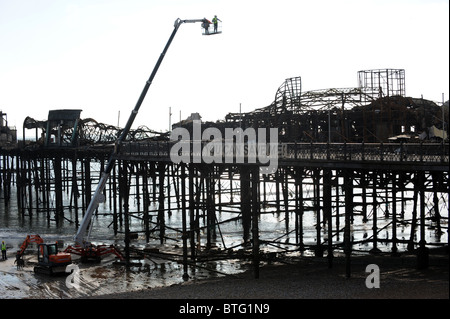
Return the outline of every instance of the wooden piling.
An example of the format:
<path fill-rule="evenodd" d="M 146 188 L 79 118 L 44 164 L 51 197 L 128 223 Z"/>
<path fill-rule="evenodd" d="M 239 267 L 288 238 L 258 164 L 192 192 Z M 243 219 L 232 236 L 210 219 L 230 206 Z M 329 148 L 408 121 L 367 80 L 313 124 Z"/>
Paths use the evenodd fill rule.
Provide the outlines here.
<path fill-rule="evenodd" d="M 397 242 L 397 174 L 393 173 L 391 181 L 392 185 L 392 246 L 391 251 L 394 256 L 396 256 L 398 251 Z"/>
<path fill-rule="evenodd" d="M 428 268 L 429 262 L 429 250 L 426 246 L 425 223 L 425 188 L 426 190 L 425 181 L 425 172 L 418 172 L 418 179 L 417 179 L 419 191 L 420 203 L 420 236 L 419 247 L 417 251 L 417 269 L 424 269 Z"/>
<path fill-rule="evenodd" d="M 257 280 L 259 277 L 260 251 L 259 232 L 259 182 L 260 184 L 259 175 L 259 168 L 255 167 L 257 168 L 252 169 L 251 176 L 251 208 L 252 214 L 251 218 L 252 230 L 252 243 L 253 247 L 252 252 L 253 258 L 254 276 Z"/>
<path fill-rule="evenodd" d="M 250 172 L 247 166 L 240 166 L 240 189 L 241 197 L 240 201 L 241 209 L 242 220 L 243 232 L 243 236 L 244 244 L 248 242 L 250 237 L 251 221 L 251 207 L 250 176 Z"/>
<path fill-rule="evenodd" d="M 345 265 L 346 272 L 346 276 L 348 279 L 351 275 L 351 256 L 352 250 L 351 233 L 350 229 L 351 225 L 351 219 L 353 198 L 352 198 L 350 189 L 352 184 L 352 180 L 350 171 L 348 169 L 344 169 L 343 174 L 344 172 L 344 181 L 345 203 L 346 203 L 345 210 L 345 217 L 344 240 Z"/>
<path fill-rule="evenodd" d="M 295 172 L 296 177 L 295 181 L 296 189 L 295 187 L 296 195 L 296 213 L 297 225 L 296 238 L 296 242 L 298 246 L 298 250 L 301 252 L 305 251 L 305 247 L 303 239 L 303 217 L 304 213 L 303 196 L 303 168 L 298 167 Z"/>
<path fill-rule="evenodd" d="M 324 216 L 327 221 L 327 246 L 328 250 L 327 253 L 328 265 L 330 269 L 332 267 L 333 257 L 333 249 L 332 242 L 333 244 L 332 221 L 332 187 L 331 183 L 332 179 L 332 173 L 330 169 L 326 169 L 323 173 L 323 196 Z"/>
<path fill-rule="evenodd" d="M 182 231 L 183 253 L 183 279 L 187 280 L 189 278 L 188 271 L 188 248 L 187 244 L 188 236 L 187 228 L 187 224 L 186 193 L 186 176 L 185 169 L 186 163 L 181 163 L 179 167 L 180 171 L 181 185 L 181 195 L 182 201 L 181 199 L 182 215 Z"/>
<path fill-rule="evenodd" d="M 158 212 L 157 223 L 159 227 L 159 231 L 160 243 L 162 244 L 164 243 L 165 231 L 165 217 L 164 213 L 165 197 L 164 187 L 165 183 L 165 170 L 166 166 L 165 163 L 160 162 L 158 165 L 158 175 L 159 187 L 158 208 Z"/>
<path fill-rule="evenodd" d="M 63 205 L 63 196 L 62 192 L 63 187 L 62 174 L 62 167 L 61 163 L 62 159 L 61 156 L 57 155 L 54 159 L 54 165 L 55 187 L 55 219 L 57 223 L 61 222 L 62 218 L 64 214 Z"/>
<path fill-rule="evenodd" d="M 142 176 L 143 182 L 143 200 L 144 226 L 144 230 L 147 244 L 150 240 L 150 220 L 149 211 L 150 201 L 149 186 L 148 181 L 149 177 L 148 176 L 147 163 L 142 163 L 141 170 L 142 170 L 143 178 Z"/>
<path fill-rule="evenodd" d="M 214 172 L 207 166 L 204 170 L 206 189 L 206 208 L 207 214 L 206 218 L 207 234 L 207 244 L 205 248 L 210 249 L 212 244 L 212 240 L 216 240 L 215 221 L 215 187 Z"/>
<path fill-rule="evenodd" d="M 123 203 L 123 212 L 124 227 L 125 229 L 124 234 L 125 236 L 124 241 L 125 249 L 124 247 L 125 253 L 125 261 L 128 266 L 130 262 L 130 236 L 129 213 L 129 191 L 130 189 L 128 181 L 128 165 L 126 162 L 122 162 L 122 164 L 119 168 L 119 179 L 120 177 L 119 184 L 120 193 Z"/>
<path fill-rule="evenodd" d="M 196 225 L 195 218 L 195 212 L 194 189 L 194 166 L 192 163 L 188 165 L 189 180 L 188 185 L 189 207 L 189 218 L 190 222 L 189 226 L 190 230 L 189 229 L 190 243 L 191 259 L 194 263 L 195 261 L 196 257 L 196 253 L 195 230 Z"/>
<path fill-rule="evenodd" d="M 380 251 L 377 246 L 378 242 L 378 237 L 377 212 L 378 206 L 377 195 L 377 191 L 378 175 L 376 171 L 373 172 L 372 183 L 372 191 L 373 209 L 372 220 L 373 224 L 372 228 L 373 232 L 373 238 L 372 242 L 373 244 L 373 248 L 369 251 L 372 253 L 379 253 Z"/>
<path fill-rule="evenodd" d="M 314 251 L 316 257 L 323 257 L 323 248 L 321 242 L 321 228 L 322 230 L 321 223 L 321 208 L 320 201 L 321 197 L 320 190 L 320 180 L 321 178 L 319 169 L 313 169 L 313 180 L 314 198 L 313 196 L 314 204 L 314 209 L 316 216 L 316 245 Z"/>

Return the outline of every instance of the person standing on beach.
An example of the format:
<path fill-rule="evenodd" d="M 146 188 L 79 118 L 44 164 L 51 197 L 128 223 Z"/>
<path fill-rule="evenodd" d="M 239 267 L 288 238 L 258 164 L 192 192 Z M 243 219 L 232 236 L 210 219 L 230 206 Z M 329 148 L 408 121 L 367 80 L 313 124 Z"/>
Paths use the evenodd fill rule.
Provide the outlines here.
<path fill-rule="evenodd" d="M 214 33 L 217 33 L 218 29 L 217 31 L 218 25 L 218 21 L 222 21 L 216 17 L 218 16 L 216 14 L 212 20 L 214 25 Z"/>
<path fill-rule="evenodd" d="M 6 245 L 4 241 L 2 241 L 1 249 L 2 251 L 2 260 L 6 260 L 7 259 L 6 254 Z"/>

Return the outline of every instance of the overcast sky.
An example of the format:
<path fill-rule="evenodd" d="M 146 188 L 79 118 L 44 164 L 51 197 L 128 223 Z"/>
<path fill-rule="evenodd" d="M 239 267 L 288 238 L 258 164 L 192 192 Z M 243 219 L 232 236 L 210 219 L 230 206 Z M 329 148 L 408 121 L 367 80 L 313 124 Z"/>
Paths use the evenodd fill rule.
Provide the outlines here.
<path fill-rule="evenodd" d="M 222 120 L 228 112 L 238 112 L 240 103 L 244 112 L 267 106 L 274 100 L 276 91 L 286 78 L 298 76 L 302 77 L 302 91 L 336 88 L 357 87 L 357 71 L 389 68 L 405 70 L 406 96 L 421 97 L 441 103 L 443 92 L 445 100 L 449 100 L 449 0 L 316 0 L 312 1 L 290 0 L 81 0 L 0 0 L 0 110 L 7 114 L 9 125 L 16 126 L 20 137 L 26 115 L 38 120 L 46 120 L 50 109 L 82 109 L 81 118 L 93 118 L 102 123 L 124 126 L 172 31 L 175 19 L 212 19 L 215 14 L 222 20 L 223 34 L 202 37 L 200 24 L 183 24 L 179 30 L 140 109 L 133 126 L 145 125 L 161 132 L 169 129 L 169 106 L 172 111 L 172 123 L 193 113 L 198 112 L 207 121 Z"/>

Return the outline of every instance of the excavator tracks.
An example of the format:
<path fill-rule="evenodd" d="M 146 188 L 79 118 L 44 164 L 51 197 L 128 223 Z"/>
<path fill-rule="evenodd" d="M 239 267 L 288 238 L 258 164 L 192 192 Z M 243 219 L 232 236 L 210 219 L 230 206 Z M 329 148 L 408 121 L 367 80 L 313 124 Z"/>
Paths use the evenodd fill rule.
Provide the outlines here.
<path fill-rule="evenodd" d="M 39 266 L 35 266 L 34 269 L 34 273 L 37 274 L 49 275 L 53 275 L 53 272 L 51 268 L 43 267 Z"/>
<path fill-rule="evenodd" d="M 65 271 L 66 267 L 58 266 L 60 267 L 51 267 L 39 266 L 39 265 L 34 267 L 34 272 L 35 274 L 50 275 L 57 275 L 65 273 Z"/>

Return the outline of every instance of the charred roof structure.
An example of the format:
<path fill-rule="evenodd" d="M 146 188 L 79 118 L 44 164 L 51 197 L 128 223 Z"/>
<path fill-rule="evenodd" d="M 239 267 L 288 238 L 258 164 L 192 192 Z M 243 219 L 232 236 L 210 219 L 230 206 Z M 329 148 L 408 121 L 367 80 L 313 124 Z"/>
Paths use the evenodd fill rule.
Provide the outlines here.
<path fill-rule="evenodd" d="M 245 113 L 228 113 L 223 120 L 202 123 L 202 130 L 211 127 L 219 128 L 223 135 L 225 128 L 278 128 L 280 142 L 328 142 L 332 143 L 353 142 L 375 143 L 392 141 L 398 138 L 409 139 L 419 138 L 423 140 L 447 139 L 448 121 L 448 107 L 438 105 L 434 102 L 420 98 L 407 97 L 405 86 L 405 71 L 401 69 L 378 69 L 358 71 L 358 87 L 348 88 L 332 88 L 302 92 L 302 84 L 301 77 L 287 78 L 276 91 L 274 100 L 270 105 Z M 55 110 L 49 112 L 48 121 L 37 121 L 29 117 L 24 120 L 24 129 L 36 129 L 36 140 L 47 146 L 71 146 L 105 144 L 114 144 L 123 129 L 115 126 L 100 123 L 91 118 L 80 119 L 80 110 Z M 147 140 L 167 140 L 169 133 L 155 132 L 144 125 L 128 133 L 126 140 L 132 142 Z M 199 113 L 194 113 L 189 118 L 173 125 L 173 127 L 183 126 L 190 130 L 194 119 L 201 120 Z M 38 136 L 38 129 L 42 130 L 41 137 Z"/>
<path fill-rule="evenodd" d="M 80 119 L 81 110 L 50 110 L 48 120 L 40 121 L 34 119 L 30 117 L 26 117 L 23 126 L 24 129 L 35 129 L 36 142 L 47 147 L 83 146 L 85 145 L 114 144 L 123 129 L 119 127 L 98 122 L 92 118 Z M 145 126 L 139 126 L 138 128 L 130 131 L 127 136 L 126 141 L 133 142 L 147 140 L 168 140 L 168 133 L 162 133 L 152 130 Z M 39 130 L 41 130 L 41 135 L 39 138 Z"/>
<path fill-rule="evenodd" d="M 443 115 L 442 107 L 431 101 L 420 98 L 407 97 L 405 87 L 405 71 L 401 68 L 358 71 L 358 87 L 352 88 L 335 88 L 301 92 L 301 77 L 288 78 L 277 90 L 274 102 L 268 106 L 246 113 L 230 113 L 226 115 L 224 125 L 228 127 L 275 127 L 279 128 L 279 141 L 286 142 L 382 142 L 401 134 L 413 137 L 429 138 L 428 130 L 433 127 L 447 131 L 447 122 L 442 118 L 449 118 Z"/>

